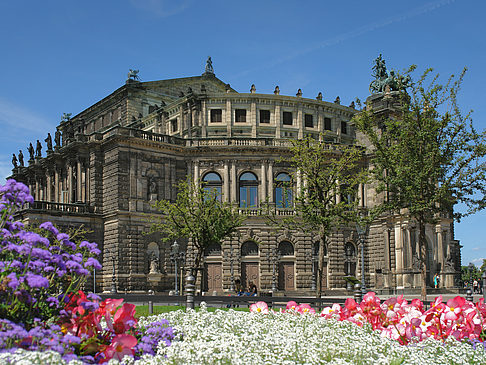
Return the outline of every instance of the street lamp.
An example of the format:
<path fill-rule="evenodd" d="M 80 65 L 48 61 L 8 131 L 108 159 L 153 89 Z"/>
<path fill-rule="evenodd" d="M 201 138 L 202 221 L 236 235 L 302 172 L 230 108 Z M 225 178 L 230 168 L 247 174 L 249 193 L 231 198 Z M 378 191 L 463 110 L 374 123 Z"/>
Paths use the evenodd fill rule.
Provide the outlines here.
<path fill-rule="evenodd" d="M 234 262 L 235 258 L 233 256 L 233 247 L 230 247 L 229 258 L 226 250 L 225 257 L 229 260 L 230 264 L 230 292 L 234 292 L 235 288 L 234 287 Z"/>
<path fill-rule="evenodd" d="M 361 219 L 360 221 L 356 222 L 356 228 L 358 235 L 360 243 L 361 249 L 361 273 L 362 279 L 361 286 L 362 294 L 364 295 L 366 294 L 365 273 L 364 256 L 364 252 L 365 238 L 368 227 L 367 226 Z"/>
<path fill-rule="evenodd" d="M 306 259 L 307 257 L 307 260 L 311 261 L 312 278 L 311 285 L 311 291 L 315 292 L 317 289 L 317 283 L 316 273 L 317 275 L 316 264 L 318 259 L 317 255 L 313 252 L 307 252 Z"/>
<path fill-rule="evenodd" d="M 112 261 L 112 280 L 110 293 L 112 294 L 116 294 L 117 293 L 115 267 L 115 255 L 117 252 L 114 247 L 111 251 Z"/>
<path fill-rule="evenodd" d="M 281 259 L 281 255 L 279 251 L 275 248 L 272 249 L 272 255 L 270 259 L 270 253 L 267 253 L 267 259 L 272 262 L 272 292 L 274 292 L 278 291 L 277 284 L 277 280 L 276 276 L 277 270 L 276 265 L 280 260 Z"/>
<path fill-rule="evenodd" d="M 470 274 L 469 278 L 470 280 L 470 287 L 472 292 L 474 293 L 473 282 L 473 272 L 475 271 L 475 267 L 473 263 L 471 261 L 468 266 Z"/>
<path fill-rule="evenodd" d="M 486 270 L 485 270 L 482 275 L 482 292 L 484 300 L 486 301 Z"/>
<path fill-rule="evenodd" d="M 170 259 L 174 262 L 175 270 L 175 290 L 174 294 L 179 296 L 178 283 L 178 264 L 183 262 L 185 258 L 185 253 L 183 252 L 179 252 L 180 245 L 179 247 L 179 245 L 175 240 L 171 247 Z"/>

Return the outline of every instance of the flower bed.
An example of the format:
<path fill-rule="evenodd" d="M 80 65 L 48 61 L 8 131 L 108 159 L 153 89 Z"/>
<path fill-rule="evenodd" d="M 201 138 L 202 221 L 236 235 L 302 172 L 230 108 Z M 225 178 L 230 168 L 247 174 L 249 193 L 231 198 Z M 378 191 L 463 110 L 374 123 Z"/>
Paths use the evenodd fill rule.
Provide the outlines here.
<path fill-rule="evenodd" d="M 343 308 L 337 304 L 318 313 L 309 305 L 289 302 L 285 311 L 274 312 L 262 301 L 251 306 L 250 313 L 218 310 L 212 314 L 203 307 L 200 312 L 180 310 L 137 320 L 134 316 L 136 307 L 119 299 L 107 299 L 102 301 L 94 294 L 86 295 L 79 289 L 94 268 L 99 269 L 100 265 L 96 258 L 99 252 L 96 244 L 85 241 L 73 242 L 67 234 L 61 233 L 49 222 L 41 224 L 35 232 L 25 230 L 23 224 L 12 219 L 14 210 L 33 200 L 25 186 L 10 179 L 0 192 L 0 364 L 32 363 L 49 364 L 116 363 L 120 360 L 127 364 L 301 364 L 357 364 L 425 364 L 450 363 L 486 364 L 486 354 L 484 350 L 486 307 L 482 300 L 475 305 L 458 296 L 444 304 L 439 296 L 428 311 L 418 299 L 409 303 L 401 297 L 388 299 L 382 303 L 372 292 L 368 293 L 360 304 L 349 298 Z"/>

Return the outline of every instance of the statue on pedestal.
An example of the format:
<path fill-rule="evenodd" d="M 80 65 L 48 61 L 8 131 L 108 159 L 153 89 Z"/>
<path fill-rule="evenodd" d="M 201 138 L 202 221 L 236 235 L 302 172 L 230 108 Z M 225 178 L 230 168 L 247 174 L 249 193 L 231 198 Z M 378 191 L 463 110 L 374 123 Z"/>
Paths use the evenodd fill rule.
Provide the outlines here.
<path fill-rule="evenodd" d="M 12 163 L 14 168 L 17 168 L 18 166 L 18 162 L 17 158 L 15 154 L 13 154 L 12 157 Z"/>
<path fill-rule="evenodd" d="M 155 252 L 153 252 L 150 259 L 150 269 L 149 273 L 152 274 L 156 274 L 160 273 L 159 268 L 159 260 Z"/>
<path fill-rule="evenodd" d="M 55 143 L 55 147 L 61 147 L 61 132 L 58 130 L 56 130 L 55 135 L 55 139 L 54 137 Z"/>
<path fill-rule="evenodd" d="M 24 157 L 22 151 L 23 150 L 19 150 L 18 158 L 20 166 L 20 167 L 24 167 Z"/>
<path fill-rule="evenodd" d="M 30 156 L 29 161 L 33 161 L 35 159 L 35 155 L 34 155 L 35 153 L 32 143 L 30 143 L 28 149 L 29 154 Z"/>
<path fill-rule="evenodd" d="M 42 146 L 39 140 L 37 140 L 36 147 L 36 157 L 43 157 L 41 156 Z"/>
<path fill-rule="evenodd" d="M 45 140 L 47 146 L 47 150 L 48 152 L 52 151 L 52 138 L 49 132 Z"/>

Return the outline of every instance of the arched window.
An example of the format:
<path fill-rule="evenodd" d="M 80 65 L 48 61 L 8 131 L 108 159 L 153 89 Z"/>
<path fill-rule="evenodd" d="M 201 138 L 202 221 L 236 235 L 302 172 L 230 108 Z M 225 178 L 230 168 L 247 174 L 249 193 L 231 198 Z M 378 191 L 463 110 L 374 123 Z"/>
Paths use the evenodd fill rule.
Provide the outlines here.
<path fill-rule="evenodd" d="M 292 243 L 288 241 L 281 241 L 278 247 L 278 251 L 281 256 L 293 256 L 294 254 L 294 247 Z"/>
<path fill-rule="evenodd" d="M 355 276 L 356 274 L 356 249 L 354 245 L 352 243 L 348 242 L 345 246 L 345 265 L 344 269 L 345 275 L 350 275 Z"/>
<path fill-rule="evenodd" d="M 240 176 L 239 181 L 239 206 L 242 208 L 253 208 L 257 207 L 258 201 L 258 180 L 255 174 L 249 172 L 245 172 Z"/>
<path fill-rule="evenodd" d="M 247 241 L 245 242 L 244 242 L 241 248 L 241 255 L 242 257 L 251 256 L 258 256 L 259 254 L 259 249 L 257 244 L 253 241 Z"/>
<path fill-rule="evenodd" d="M 290 186 L 291 179 L 290 175 L 286 173 L 279 173 L 275 179 L 275 202 L 277 208 L 290 208 L 292 205 L 292 198 L 293 200 L 291 184 Z"/>
<path fill-rule="evenodd" d="M 205 248 L 204 255 L 207 256 L 221 256 L 221 246 L 219 243 L 215 243 Z"/>
<path fill-rule="evenodd" d="M 204 185 L 204 190 L 217 196 L 218 200 L 221 200 L 222 190 L 222 180 L 220 176 L 220 175 L 214 172 L 210 172 L 205 174 L 202 180 Z"/>

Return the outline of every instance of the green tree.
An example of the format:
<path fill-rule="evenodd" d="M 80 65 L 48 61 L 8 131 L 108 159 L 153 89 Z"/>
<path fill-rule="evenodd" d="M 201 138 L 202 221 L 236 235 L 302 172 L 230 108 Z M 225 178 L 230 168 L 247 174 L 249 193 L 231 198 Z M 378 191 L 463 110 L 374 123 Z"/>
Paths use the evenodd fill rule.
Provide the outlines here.
<path fill-rule="evenodd" d="M 458 106 L 457 97 L 465 71 L 458 77 L 451 76 L 444 85 L 438 83 L 438 75 L 432 75 L 432 69 L 428 69 L 408 89 L 393 93 L 401 106 L 390 115 L 377 113 L 369 107 L 354 118 L 357 127 L 364 133 L 371 145 L 371 160 L 373 176 L 376 183 L 378 192 L 386 192 L 385 206 L 392 211 L 399 213 L 405 211 L 417 223 L 419 231 L 419 252 L 422 287 L 422 299 L 426 298 L 427 247 L 426 240 L 426 225 L 436 223 L 442 214 L 448 214 L 458 220 L 462 217 L 484 208 L 486 202 L 485 195 L 485 167 L 482 162 L 486 153 L 485 133 L 476 131 L 472 124 L 470 113 L 463 115 Z M 453 212 L 456 203 L 461 203 L 465 210 Z M 412 66 L 404 75 L 410 77 L 416 66 Z M 399 76 L 398 80 L 406 79 Z"/>
<path fill-rule="evenodd" d="M 293 169 L 293 182 L 300 181 L 295 191 L 294 203 L 295 215 L 282 218 L 277 216 L 269 216 L 272 221 L 282 227 L 294 228 L 296 227 L 304 232 L 318 232 L 320 238 L 317 271 L 317 289 L 316 296 L 320 297 L 322 292 L 322 280 L 324 264 L 324 249 L 333 230 L 351 221 L 356 221 L 358 214 L 358 204 L 357 193 L 359 184 L 364 182 L 366 177 L 366 170 L 363 164 L 363 149 L 353 145 L 337 145 L 327 144 L 308 137 L 301 140 L 293 140 L 290 150 L 291 154 L 285 161 L 290 164 Z M 287 201 L 282 205 L 287 207 Z M 289 197 L 288 193 L 282 196 Z M 288 186 L 289 190 L 293 186 Z"/>
<path fill-rule="evenodd" d="M 165 200 L 157 201 L 154 206 L 160 214 L 150 216 L 149 221 L 151 222 L 150 233 L 160 232 L 163 242 L 169 242 L 177 238 L 186 238 L 190 240 L 195 250 L 194 268 L 201 267 L 204 250 L 214 244 L 220 244 L 226 238 L 236 232 L 246 218 L 231 207 L 230 203 L 222 202 L 220 194 L 217 190 L 205 188 L 202 184 L 196 183 L 189 176 L 186 180 L 182 180 L 178 185 L 178 193 L 175 203 Z M 195 274 L 197 280 L 198 269 Z"/>

